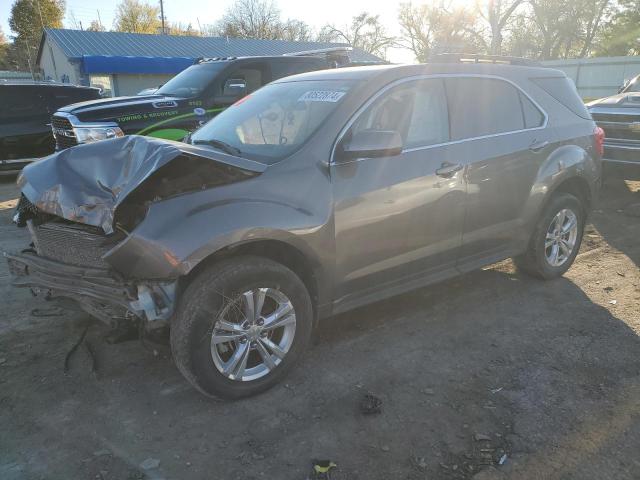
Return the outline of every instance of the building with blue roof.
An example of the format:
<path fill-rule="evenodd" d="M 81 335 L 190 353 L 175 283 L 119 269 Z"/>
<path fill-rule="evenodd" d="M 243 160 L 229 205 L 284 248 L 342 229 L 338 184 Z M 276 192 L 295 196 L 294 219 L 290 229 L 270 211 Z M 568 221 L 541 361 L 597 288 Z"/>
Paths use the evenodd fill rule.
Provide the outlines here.
<path fill-rule="evenodd" d="M 116 32 L 102 32 L 60 29 L 44 29 L 37 57 L 37 63 L 44 79 L 82 85 L 99 86 L 110 96 L 134 95 L 141 90 L 163 84 L 170 78 L 195 62 L 198 58 L 264 56 L 273 56 L 304 51 L 330 48 L 346 45 L 335 43 L 207 37 L 144 34 Z M 381 59 L 359 49 L 354 49 L 350 54 L 352 61 L 379 63 Z"/>

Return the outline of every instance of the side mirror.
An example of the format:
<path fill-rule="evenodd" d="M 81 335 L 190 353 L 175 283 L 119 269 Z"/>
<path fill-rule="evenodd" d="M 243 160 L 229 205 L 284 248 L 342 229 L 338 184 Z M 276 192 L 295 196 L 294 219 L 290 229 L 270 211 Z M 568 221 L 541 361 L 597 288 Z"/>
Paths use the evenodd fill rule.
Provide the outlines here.
<path fill-rule="evenodd" d="M 397 131 L 376 130 L 365 130 L 355 134 L 348 143 L 343 144 L 339 156 L 340 160 L 348 160 L 360 158 L 378 158 L 383 157 L 396 156 L 403 152 L 403 142 L 401 136 Z"/>
<path fill-rule="evenodd" d="M 223 89 L 223 96 L 228 97 L 240 97 L 246 95 L 246 91 L 247 87 L 245 79 L 235 79 L 231 78 L 226 80 Z"/>

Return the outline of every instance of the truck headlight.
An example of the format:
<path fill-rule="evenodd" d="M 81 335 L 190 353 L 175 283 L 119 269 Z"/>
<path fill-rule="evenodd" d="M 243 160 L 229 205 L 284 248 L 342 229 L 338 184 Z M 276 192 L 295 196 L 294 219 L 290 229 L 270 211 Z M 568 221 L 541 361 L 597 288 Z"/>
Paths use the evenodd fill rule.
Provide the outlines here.
<path fill-rule="evenodd" d="M 120 128 L 115 126 L 107 126 L 103 127 L 97 126 L 92 127 L 74 127 L 73 129 L 78 143 L 81 144 L 94 142 L 124 136 L 124 134 Z"/>

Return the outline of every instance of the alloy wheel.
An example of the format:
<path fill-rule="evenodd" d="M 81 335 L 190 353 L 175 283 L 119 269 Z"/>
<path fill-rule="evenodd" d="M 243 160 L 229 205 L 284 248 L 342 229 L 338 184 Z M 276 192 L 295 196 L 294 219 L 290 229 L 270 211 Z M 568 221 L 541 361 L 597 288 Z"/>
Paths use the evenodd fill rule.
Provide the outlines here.
<path fill-rule="evenodd" d="M 257 288 L 247 291 L 232 299 L 227 300 L 216 321 L 211 336 L 211 353 L 213 361 L 218 371 L 231 380 L 242 381 L 251 381 L 266 376 L 283 361 L 293 342 L 296 328 L 296 319 L 295 310 L 289 298 L 280 290 L 273 288 Z"/>
<path fill-rule="evenodd" d="M 564 264 L 571 256 L 575 247 L 578 234 L 578 222 L 577 215 L 571 210 L 566 208 L 559 211 L 552 220 L 548 228 L 545 239 L 545 257 L 547 262 L 554 267 L 558 267 Z"/>

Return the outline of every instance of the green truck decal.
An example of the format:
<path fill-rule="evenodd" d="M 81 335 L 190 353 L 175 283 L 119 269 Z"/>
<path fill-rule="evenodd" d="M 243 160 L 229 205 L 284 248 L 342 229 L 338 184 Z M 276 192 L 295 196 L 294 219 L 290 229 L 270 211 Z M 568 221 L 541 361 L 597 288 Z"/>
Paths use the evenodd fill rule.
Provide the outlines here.
<path fill-rule="evenodd" d="M 172 111 L 170 112 L 157 112 L 160 113 L 166 113 L 174 115 L 167 119 L 155 123 L 144 128 L 136 133 L 138 135 L 144 135 L 171 140 L 179 140 L 185 137 L 189 132 L 188 130 L 179 128 L 170 128 L 158 129 L 158 127 L 171 123 L 177 120 L 182 120 L 200 117 L 192 112 L 180 115 L 176 115 L 178 111 Z M 224 110 L 224 107 L 205 110 L 205 114 L 218 113 Z M 147 118 L 151 118 L 153 114 L 148 114 Z"/>

